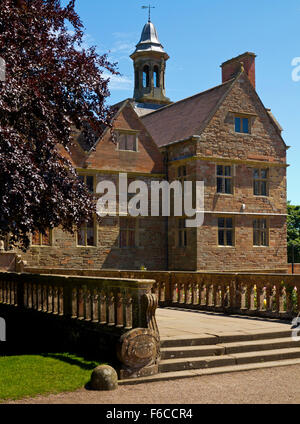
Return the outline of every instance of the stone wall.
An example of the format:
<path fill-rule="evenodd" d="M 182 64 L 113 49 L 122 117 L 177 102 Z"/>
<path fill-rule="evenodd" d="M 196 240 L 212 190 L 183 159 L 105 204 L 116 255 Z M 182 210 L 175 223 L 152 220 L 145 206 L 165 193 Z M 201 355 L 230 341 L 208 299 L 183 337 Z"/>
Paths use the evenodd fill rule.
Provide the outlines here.
<path fill-rule="evenodd" d="M 175 180 L 178 166 L 186 165 L 188 181 L 205 181 L 205 216 L 204 225 L 197 229 L 197 236 L 194 229 L 188 230 L 188 246 L 184 250 L 176 245 L 176 220 L 171 218 L 169 228 L 169 270 L 248 270 L 281 269 L 287 272 L 286 197 L 286 148 L 279 131 L 253 89 L 250 82 L 245 76 L 241 76 L 234 84 L 232 89 L 198 139 L 194 137 L 184 142 L 168 146 L 169 168 L 169 180 Z M 235 239 L 233 247 L 218 246 L 218 230 L 217 217 L 233 217 L 235 229 L 234 233 Z M 231 165 L 233 194 L 217 193 L 217 165 Z M 268 226 L 269 246 L 259 247 L 253 245 L 253 221 L 257 218 L 266 218 Z M 268 196 L 258 196 L 253 194 L 253 168 L 268 168 Z M 250 134 L 236 133 L 234 129 L 234 113 L 244 113 L 250 119 Z"/>
<path fill-rule="evenodd" d="M 144 217 L 139 219 L 139 246 L 135 248 L 119 248 L 119 217 L 108 217 L 103 219 L 97 230 L 97 245 L 93 247 L 81 247 L 77 246 L 76 234 L 74 235 L 65 232 L 60 229 L 54 229 L 52 233 L 52 246 L 32 247 L 25 253 L 22 253 L 22 259 L 27 261 L 28 266 L 51 267 L 57 268 L 72 267 L 76 269 L 85 268 L 102 269 L 100 268 L 119 269 L 139 269 L 143 267 L 162 270 L 166 268 L 166 253 L 165 220 L 161 218 Z"/>

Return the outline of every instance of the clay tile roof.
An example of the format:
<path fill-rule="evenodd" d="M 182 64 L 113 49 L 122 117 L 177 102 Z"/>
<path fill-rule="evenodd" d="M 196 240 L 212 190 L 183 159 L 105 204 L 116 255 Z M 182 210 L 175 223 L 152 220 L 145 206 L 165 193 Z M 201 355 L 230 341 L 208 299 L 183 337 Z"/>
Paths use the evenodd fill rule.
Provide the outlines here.
<path fill-rule="evenodd" d="M 159 147 L 163 146 L 172 142 L 185 139 L 199 133 L 204 127 L 206 122 L 214 111 L 220 101 L 230 88 L 235 79 L 233 79 L 223 84 L 206 91 L 164 107 L 141 118 L 144 124 Z"/>

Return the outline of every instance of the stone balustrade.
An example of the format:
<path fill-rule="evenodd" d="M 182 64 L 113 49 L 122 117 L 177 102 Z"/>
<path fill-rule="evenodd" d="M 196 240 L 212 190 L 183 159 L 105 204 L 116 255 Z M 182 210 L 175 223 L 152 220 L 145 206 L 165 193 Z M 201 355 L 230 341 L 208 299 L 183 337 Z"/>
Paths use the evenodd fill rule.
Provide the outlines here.
<path fill-rule="evenodd" d="M 88 331 L 93 330 L 93 334 L 101 336 L 103 341 L 114 339 L 115 355 L 120 363 L 119 372 L 120 378 L 127 378 L 158 373 L 158 368 L 160 345 L 159 334 L 155 316 L 155 312 L 158 305 L 158 299 L 151 291 L 154 284 L 153 280 L 143 279 L 111 278 L 82 276 L 47 275 L 23 273 L 0 272 L 0 308 L 14 308 L 19 314 L 28 312 L 35 313 L 33 321 L 37 322 L 41 316 L 53 317 L 53 327 L 59 322 L 67 323 L 69 329 L 80 326 L 81 331 Z M 109 358 L 114 361 L 114 351 Z M 108 338 L 102 337 L 106 334 Z"/>
<path fill-rule="evenodd" d="M 103 276 L 101 277 L 152 279 L 156 281 L 151 289 L 158 297 L 160 306 L 172 306 L 185 308 L 260 316 L 275 318 L 289 319 L 300 312 L 300 275 L 279 274 L 237 273 L 198 272 L 154 271 L 126 271 L 104 270 L 75 270 L 65 269 L 60 272 L 68 274 Z"/>
<path fill-rule="evenodd" d="M 113 327 L 125 331 L 140 327 L 147 327 L 147 306 L 144 305 L 143 296 L 150 292 L 154 284 L 154 280 L 120 279 L 97 277 L 85 277 L 54 275 L 23 274 L 0 272 L 0 303 L 37 311 L 44 313 L 64 316 L 72 319 L 92 322 L 101 326 Z"/>

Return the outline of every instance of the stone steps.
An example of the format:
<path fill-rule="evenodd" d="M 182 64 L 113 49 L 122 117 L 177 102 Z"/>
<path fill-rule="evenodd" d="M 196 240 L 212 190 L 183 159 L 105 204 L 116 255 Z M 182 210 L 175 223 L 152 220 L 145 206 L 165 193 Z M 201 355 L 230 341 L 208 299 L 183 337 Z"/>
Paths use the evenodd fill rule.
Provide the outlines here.
<path fill-rule="evenodd" d="M 271 361 L 228 366 L 217 367 L 211 368 L 202 369 L 188 370 L 173 372 L 168 372 L 157 374 L 152 376 L 132 379 L 124 380 L 119 381 L 119 385 L 131 385 L 155 382 L 162 381 L 168 381 L 178 379 L 182 379 L 199 377 L 203 376 L 214 375 L 237 372 L 242 372 L 258 370 L 263 369 L 280 367 L 296 365 L 300 365 L 300 359 L 290 359 L 275 361 Z"/>
<path fill-rule="evenodd" d="M 196 336 L 182 336 L 166 338 L 161 338 L 161 360 L 159 366 L 159 374 L 142 378 L 126 380 L 119 383 L 124 384 L 133 384 L 184 378 L 233 372 L 245 371 L 266 368 L 299 364 L 300 366 L 300 341 L 293 341 L 290 328 L 282 330 L 274 329 L 274 331 L 255 331 L 252 333 L 245 333 L 239 332 L 231 333 L 207 334 Z"/>
<path fill-rule="evenodd" d="M 263 350 L 281 349 L 286 348 L 300 347 L 300 341 L 295 342 L 289 337 L 280 338 L 254 341 L 244 341 L 205 346 L 191 346 L 175 347 L 161 348 L 161 359 L 163 360 L 179 358 L 187 358 L 209 356 L 216 356 L 247 352 L 253 352 Z"/>
<path fill-rule="evenodd" d="M 184 372 L 190 370 L 203 370 L 212 368 L 229 367 L 255 363 L 262 363 L 286 360 L 300 359 L 300 341 L 294 341 L 291 337 L 291 329 L 286 330 L 275 330 L 271 332 L 262 331 L 250 333 L 235 332 L 237 333 L 206 334 L 196 337 L 186 337 L 166 338 L 161 340 L 161 360 L 159 366 L 159 373 L 165 373 Z"/>
<path fill-rule="evenodd" d="M 278 338 L 291 337 L 291 330 L 278 330 L 271 332 L 264 332 L 266 331 L 259 332 L 257 331 L 252 334 L 236 333 L 223 334 L 213 335 L 205 335 L 194 337 L 180 336 L 182 337 L 163 338 L 161 340 L 161 348 L 175 347 L 194 346 L 213 345 L 221 343 L 226 343 L 247 341 L 260 340 L 273 339 Z"/>
<path fill-rule="evenodd" d="M 274 361 L 285 359 L 291 359 L 300 358 L 300 348 L 289 348 L 285 349 L 277 349 L 266 351 L 261 351 L 238 353 L 230 355 L 211 356 L 192 358 L 180 358 L 164 360 L 160 361 L 159 370 L 161 372 L 179 371 L 191 369 L 197 369 L 236 365 L 259 362 Z"/>

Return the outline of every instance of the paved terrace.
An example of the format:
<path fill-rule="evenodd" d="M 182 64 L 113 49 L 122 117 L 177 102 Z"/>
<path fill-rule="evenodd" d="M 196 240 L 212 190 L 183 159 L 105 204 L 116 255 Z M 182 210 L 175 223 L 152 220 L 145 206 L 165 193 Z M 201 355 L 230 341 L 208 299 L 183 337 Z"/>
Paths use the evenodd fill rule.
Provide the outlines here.
<path fill-rule="evenodd" d="M 171 308 L 159 308 L 156 314 L 161 338 L 190 338 L 211 335 L 222 336 L 244 334 L 252 334 L 272 332 L 290 329 L 291 325 L 290 321 L 281 321 L 277 319 L 269 319 L 254 317 L 235 315 L 225 315 L 220 313 L 186 310 Z"/>

